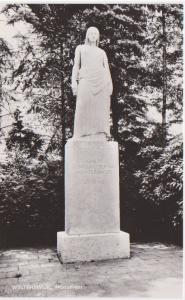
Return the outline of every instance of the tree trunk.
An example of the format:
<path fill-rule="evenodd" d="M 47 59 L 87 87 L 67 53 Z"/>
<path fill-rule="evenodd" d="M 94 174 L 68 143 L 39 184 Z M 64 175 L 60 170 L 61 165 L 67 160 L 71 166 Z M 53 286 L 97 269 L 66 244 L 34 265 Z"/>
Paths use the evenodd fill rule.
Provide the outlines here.
<path fill-rule="evenodd" d="M 62 132 L 62 150 L 63 158 L 65 158 L 65 147 L 66 139 L 65 122 L 65 99 L 64 82 L 63 65 L 63 47 L 61 42 L 60 47 L 60 79 L 61 77 L 60 84 L 60 88 L 61 98 L 60 96 L 61 104 L 61 114 Z"/>
<path fill-rule="evenodd" d="M 63 187 L 63 193 L 62 197 L 64 202 L 64 207 L 65 207 L 65 201 L 64 201 L 65 197 L 65 150 L 66 136 L 66 132 L 65 128 L 66 124 L 65 119 L 65 99 L 64 82 L 63 63 L 63 46 L 61 41 L 60 46 L 60 91 L 61 97 L 60 95 L 61 107 L 61 115 L 62 133 L 62 142 L 61 147 L 62 161 L 63 175 L 62 173 L 63 181 L 62 183 Z"/>
<path fill-rule="evenodd" d="M 1 129 L 2 131 L 2 124 L 1 117 L 2 111 L 1 107 L 2 103 L 2 84 L 1 73 L 0 75 L 0 136 L 2 134 Z"/>
<path fill-rule="evenodd" d="M 166 138 L 166 108 L 167 90 L 167 74 L 166 57 L 166 24 L 165 15 L 164 6 L 162 9 L 162 18 L 163 36 L 163 94 L 162 111 L 162 130 L 163 144 L 165 144 Z"/>

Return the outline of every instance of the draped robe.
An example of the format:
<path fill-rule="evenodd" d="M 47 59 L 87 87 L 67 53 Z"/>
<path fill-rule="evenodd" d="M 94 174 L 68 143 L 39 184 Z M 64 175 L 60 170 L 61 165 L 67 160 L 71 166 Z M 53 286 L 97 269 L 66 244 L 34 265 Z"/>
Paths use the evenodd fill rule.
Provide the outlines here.
<path fill-rule="evenodd" d="M 87 45 L 78 45 L 75 51 L 75 56 L 73 69 L 72 74 L 72 89 L 77 87 L 77 96 L 75 116 L 74 125 L 74 129 L 73 138 L 78 138 L 84 136 L 92 136 L 92 135 L 96 137 L 101 134 L 110 135 L 110 126 L 109 122 L 110 112 L 110 97 L 113 89 L 111 76 L 109 68 L 107 56 L 104 50 L 100 49 L 99 47 Z"/>

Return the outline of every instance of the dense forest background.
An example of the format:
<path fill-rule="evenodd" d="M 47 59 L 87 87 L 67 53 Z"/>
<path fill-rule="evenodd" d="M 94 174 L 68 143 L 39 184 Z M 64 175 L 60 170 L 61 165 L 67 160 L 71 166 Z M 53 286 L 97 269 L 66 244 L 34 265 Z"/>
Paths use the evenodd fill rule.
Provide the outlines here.
<path fill-rule="evenodd" d="M 56 232 L 64 229 L 64 175 L 65 143 L 72 136 L 75 107 L 75 99 L 71 90 L 71 77 L 75 48 L 84 42 L 86 30 L 90 26 L 96 26 L 100 32 L 100 47 L 106 51 L 109 61 L 114 87 L 111 103 L 111 132 L 113 139 L 119 142 L 120 164 L 120 185 L 121 229 L 130 233 L 132 241 L 159 241 L 182 244 L 182 194 L 183 184 L 182 179 L 183 143 L 181 130 L 174 130 L 182 125 L 182 86 L 183 66 L 182 55 L 183 5 L 169 5 L 79 4 L 21 4 L 17 5 L 3 5 L 0 14 L 6 16 L 8 24 L 29 24 L 29 30 L 26 35 L 20 33 L 14 37 L 19 50 L 11 49 L 5 38 L 0 38 L 0 105 L 1 125 L 0 146 L 4 144 L 4 158 L 0 160 L 0 247 L 16 245 L 56 243 Z M 43 126 L 42 132 L 33 126 L 36 117 Z M 12 123 L 3 127 L 3 118 L 9 114 Z M 157 120 L 147 116 L 151 112 L 160 116 Z"/>

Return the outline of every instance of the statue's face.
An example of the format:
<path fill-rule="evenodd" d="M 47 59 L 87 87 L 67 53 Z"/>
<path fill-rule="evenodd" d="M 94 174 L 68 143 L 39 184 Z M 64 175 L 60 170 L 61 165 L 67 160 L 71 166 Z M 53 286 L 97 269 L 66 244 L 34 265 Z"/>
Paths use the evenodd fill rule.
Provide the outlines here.
<path fill-rule="evenodd" d="M 90 28 L 88 34 L 88 38 L 90 42 L 96 42 L 98 40 L 99 34 L 96 28 Z"/>

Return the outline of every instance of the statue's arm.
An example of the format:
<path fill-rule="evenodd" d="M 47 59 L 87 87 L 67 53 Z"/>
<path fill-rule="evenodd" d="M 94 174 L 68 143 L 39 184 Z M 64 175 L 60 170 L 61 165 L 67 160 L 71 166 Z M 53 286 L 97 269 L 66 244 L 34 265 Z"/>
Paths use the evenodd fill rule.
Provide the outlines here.
<path fill-rule="evenodd" d="M 76 95 L 78 83 L 78 77 L 80 66 L 80 46 L 79 44 L 76 48 L 75 53 L 74 63 L 72 73 L 71 85 L 72 89 L 74 95 Z"/>
<path fill-rule="evenodd" d="M 113 91 L 113 87 L 111 75 L 109 65 L 107 56 L 105 52 L 103 52 L 103 64 L 107 72 L 108 79 L 109 83 L 109 91 L 110 95 L 111 95 Z"/>

